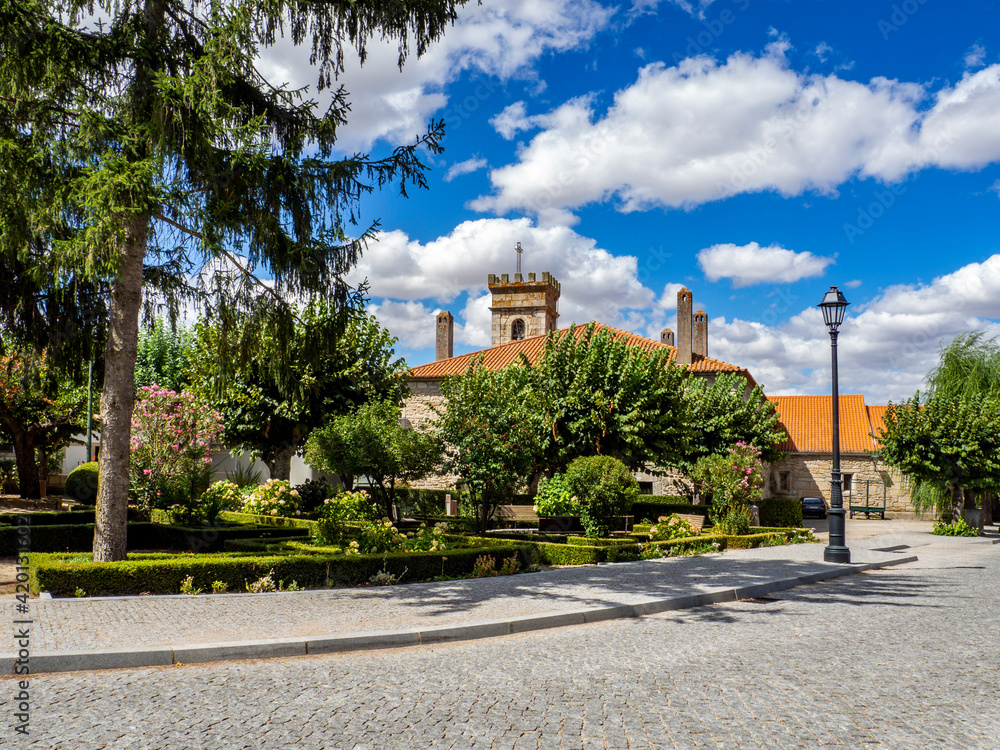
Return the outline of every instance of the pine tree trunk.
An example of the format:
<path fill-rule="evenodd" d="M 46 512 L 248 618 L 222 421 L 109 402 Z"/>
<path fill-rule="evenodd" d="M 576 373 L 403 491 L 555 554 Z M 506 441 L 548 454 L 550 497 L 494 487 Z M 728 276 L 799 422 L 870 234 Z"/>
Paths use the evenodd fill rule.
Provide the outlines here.
<path fill-rule="evenodd" d="M 129 219 L 128 237 L 121 270 L 115 281 L 109 301 L 108 320 L 108 340 L 105 355 L 105 375 L 100 407 L 101 421 L 101 443 L 99 455 L 99 478 L 93 556 L 94 562 L 106 562 L 126 559 L 126 553 L 131 421 L 134 402 L 134 373 L 137 351 L 138 322 L 142 300 L 142 271 L 147 239 L 148 217 L 138 216 Z"/>

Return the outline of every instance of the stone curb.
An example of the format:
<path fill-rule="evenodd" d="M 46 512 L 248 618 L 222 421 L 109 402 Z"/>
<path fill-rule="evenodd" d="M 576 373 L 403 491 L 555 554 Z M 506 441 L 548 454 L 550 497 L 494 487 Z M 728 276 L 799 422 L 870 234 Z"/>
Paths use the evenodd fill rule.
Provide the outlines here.
<path fill-rule="evenodd" d="M 840 566 L 797 577 L 771 580 L 734 588 L 723 588 L 666 599 L 655 599 L 633 604 L 579 610 L 457 625 L 394 631 L 357 632 L 342 636 L 316 636 L 174 646 L 68 651 L 30 655 L 30 673 L 136 668 L 235 660 L 272 658 L 408 647 L 497 637 L 546 629 L 601 622 L 616 619 L 636 618 L 665 612 L 764 596 L 771 593 L 834 578 L 917 561 L 917 556 L 912 555 L 876 562 Z M 10 653 L 0 654 L 0 660 L 13 664 L 17 657 Z"/>

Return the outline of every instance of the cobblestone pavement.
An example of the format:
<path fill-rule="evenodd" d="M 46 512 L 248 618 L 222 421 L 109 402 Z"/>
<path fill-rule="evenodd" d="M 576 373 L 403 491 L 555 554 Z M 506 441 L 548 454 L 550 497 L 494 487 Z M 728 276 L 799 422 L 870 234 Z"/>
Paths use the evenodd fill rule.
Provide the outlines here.
<path fill-rule="evenodd" d="M 407 650 L 254 662 L 230 662 L 138 670 L 37 675 L 31 678 L 31 748 L 89 749 L 252 748 L 404 750 L 424 748 L 574 750 L 644 748 L 997 748 L 1000 744 L 996 627 L 1000 606 L 1000 545 L 940 543 L 921 548 L 918 563 L 786 591 L 768 598 L 490 640 Z M 0 746 L 19 746 L 8 717 L 0 731 Z M 6 702 L 16 686 L 7 678 L 0 683 Z"/>

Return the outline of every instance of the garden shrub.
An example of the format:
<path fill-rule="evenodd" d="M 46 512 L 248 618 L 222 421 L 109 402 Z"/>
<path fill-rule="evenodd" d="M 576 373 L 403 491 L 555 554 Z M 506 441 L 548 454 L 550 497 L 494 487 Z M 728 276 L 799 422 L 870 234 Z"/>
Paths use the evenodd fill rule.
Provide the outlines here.
<path fill-rule="evenodd" d="M 534 499 L 534 510 L 536 514 L 547 516 L 567 516 L 580 514 L 580 502 L 570 489 L 562 473 L 556 472 L 552 478 L 541 477 L 538 486 L 538 492 Z"/>
<path fill-rule="evenodd" d="M 306 529 L 312 534 L 318 533 L 318 521 L 297 517 L 288 517 L 277 515 L 262 515 L 240 512 L 224 512 L 219 515 L 222 520 L 231 523 L 295 528 Z"/>
<path fill-rule="evenodd" d="M 761 526 L 770 527 L 800 527 L 802 523 L 802 508 L 801 501 L 796 498 L 784 498 L 772 497 L 758 502 Z"/>
<path fill-rule="evenodd" d="M 203 492 L 193 515 L 198 518 L 204 518 L 210 525 L 214 525 L 222 512 L 241 509 L 243 502 L 243 497 L 240 487 L 226 479 L 212 484 Z"/>
<path fill-rule="evenodd" d="M 288 481 L 282 480 L 269 479 L 264 484 L 254 487 L 244 496 L 242 510 L 246 513 L 274 516 L 278 515 L 292 517 L 302 515 L 298 507 L 299 499 L 297 491 L 293 489 Z"/>
<path fill-rule="evenodd" d="M 330 495 L 331 487 L 324 479 L 307 479 L 306 481 L 298 485 L 293 489 L 298 493 L 299 503 L 299 508 L 302 513 L 312 513 L 317 511 L 324 502 Z"/>
<path fill-rule="evenodd" d="M 80 502 L 87 502 L 95 500 L 97 495 L 99 470 L 97 461 L 79 465 L 69 473 L 65 481 L 64 494 Z"/>
<path fill-rule="evenodd" d="M 933 527 L 932 533 L 936 535 L 970 537 L 979 537 L 979 529 L 969 526 L 964 519 L 959 519 L 951 523 L 946 523 L 942 521 L 935 521 Z"/>
<path fill-rule="evenodd" d="M 715 529 L 721 533 L 732 536 L 744 535 L 748 533 L 751 527 L 752 519 L 750 507 L 735 501 L 722 506 L 716 518 Z"/>
<path fill-rule="evenodd" d="M 319 509 L 320 517 L 318 528 L 318 536 L 330 544 L 338 544 L 344 540 L 349 526 L 355 526 L 366 523 L 373 523 L 381 519 L 381 511 L 374 503 L 366 491 L 342 491 L 333 497 L 325 499 Z"/>
<path fill-rule="evenodd" d="M 241 538 L 306 538 L 309 533 L 305 529 L 252 526 L 236 527 L 183 527 L 144 522 L 129 522 L 127 529 L 127 548 L 132 549 L 169 549 L 208 552 L 224 549 L 225 540 Z M 43 525 L 32 527 L 31 546 L 34 552 L 80 552 L 92 550 L 94 535 L 94 523 L 63 525 Z M 17 526 L 0 527 L 0 556 L 14 555 L 17 548 Z"/>
<path fill-rule="evenodd" d="M 201 494 L 209 485 L 212 462 L 211 445 L 220 438 L 222 430 L 221 418 L 217 412 L 195 401 L 194 396 L 186 392 L 178 393 L 154 384 L 140 388 L 136 395 L 132 416 L 129 460 L 130 492 L 144 508 L 180 506 L 181 512 L 190 521 L 196 513 L 195 505 Z"/>
<path fill-rule="evenodd" d="M 699 534 L 691 525 L 687 520 L 681 518 L 676 514 L 671 514 L 668 516 L 661 516 L 658 520 L 657 524 L 652 526 L 648 531 L 649 541 L 665 541 L 673 539 L 692 537 Z"/>
<path fill-rule="evenodd" d="M 588 537 L 606 537 L 618 518 L 628 512 L 639 495 L 638 481 L 621 461 L 610 456 L 588 456 L 575 459 L 567 467 L 565 481 L 571 492 L 579 499 L 581 510 L 581 520 Z"/>

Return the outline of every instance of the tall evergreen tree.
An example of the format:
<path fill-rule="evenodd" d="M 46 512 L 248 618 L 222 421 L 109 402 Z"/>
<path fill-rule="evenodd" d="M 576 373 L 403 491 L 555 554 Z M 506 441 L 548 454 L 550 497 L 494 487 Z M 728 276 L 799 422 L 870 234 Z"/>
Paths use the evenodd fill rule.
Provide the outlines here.
<path fill-rule="evenodd" d="M 438 149 L 443 125 L 433 123 L 424 137 L 380 160 L 361 155 L 338 159 L 334 151 L 338 128 L 346 122 L 348 94 L 340 87 L 324 112 L 301 92 L 268 82 L 255 65 L 259 52 L 287 33 L 296 44 L 309 42 L 322 86 L 329 86 L 343 66 L 345 51 L 353 45 L 363 62 L 367 42 L 373 38 L 397 41 L 401 66 L 413 43 L 418 54 L 442 34 L 464 0 L 402 4 L 380 0 L 97 0 L 0 0 L 0 192 L 10 190 L 3 200 L 18 207 L 15 219 L 3 227 L 3 244 L 17 252 L 41 245 L 59 271 L 109 281 L 108 328 L 101 413 L 102 439 L 94 560 L 109 561 L 125 558 L 128 460 L 138 326 L 145 278 L 158 284 L 168 300 L 176 304 L 185 277 L 198 279 L 211 313 L 226 323 L 251 317 L 279 338 L 294 322 L 285 297 L 320 298 L 345 308 L 352 294 L 343 279 L 374 232 L 374 225 L 350 231 L 361 195 L 387 183 L 425 185 L 419 148 Z M 273 278 L 273 286 L 259 284 L 260 272 Z M 240 341 L 226 339 L 238 354 Z"/>

